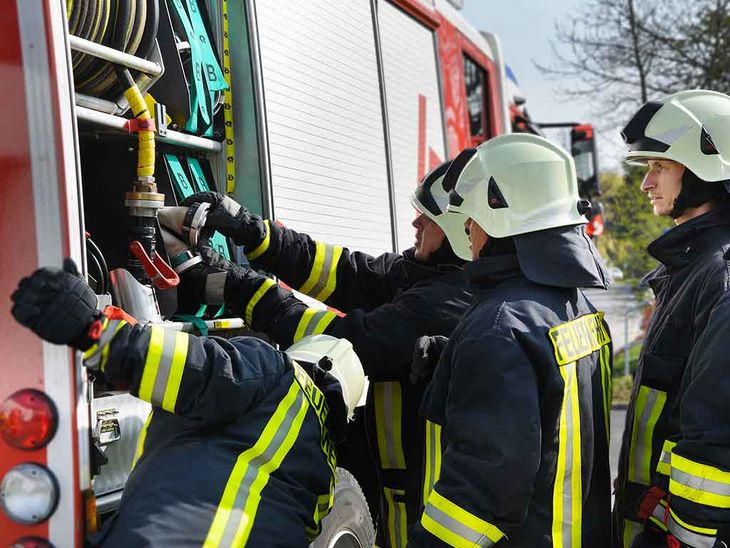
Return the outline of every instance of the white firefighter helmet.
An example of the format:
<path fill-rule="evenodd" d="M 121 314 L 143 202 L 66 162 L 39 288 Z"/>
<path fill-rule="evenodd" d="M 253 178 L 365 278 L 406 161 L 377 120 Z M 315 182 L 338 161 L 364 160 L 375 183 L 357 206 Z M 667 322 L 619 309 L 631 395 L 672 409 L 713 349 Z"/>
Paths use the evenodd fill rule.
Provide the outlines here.
<path fill-rule="evenodd" d="M 560 227 L 582 224 L 588 222 L 584 214 L 590 205 L 579 197 L 574 161 L 566 151 L 544 138 L 529 134 L 512 133 L 491 139 L 480 145 L 456 175 L 456 184 L 450 195 L 449 211 L 454 211 L 471 218 L 492 238 L 502 238 Z"/>
<path fill-rule="evenodd" d="M 730 96 L 717 92 L 705 90 L 692 90 L 672 94 L 657 101 L 647 102 L 635 113 L 622 132 L 622 136 L 629 148 L 625 161 L 634 164 L 643 164 L 652 159 L 666 159 L 681 163 L 704 182 L 730 181 Z"/>
<path fill-rule="evenodd" d="M 461 259 L 470 260 L 471 256 L 468 239 L 464 231 L 464 223 L 466 219 L 463 215 L 453 212 L 448 212 L 449 196 L 448 192 L 450 189 L 445 186 L 447 172 L 453 163 L 449 161 L 440 165 L 425 176 L 411 195 L 411 204 L 420 212 L 436 223 L 445 234 L 455 254 Z"/>
<path fill-rule="evenodd" d="M 364 390 L 365 382 L 365 377 L 362 365 L 350 342 L 346 339 L 333 337 L 329 335 L 315 335 L 305 337 L 292 345 L 286 350 L 286 354 L 295 361 L 319 364 L 322 359 L 327 357 L 332 365 L 329 372 L 340 384 L 348 413 L 348 418 L 351 418 Z"/>

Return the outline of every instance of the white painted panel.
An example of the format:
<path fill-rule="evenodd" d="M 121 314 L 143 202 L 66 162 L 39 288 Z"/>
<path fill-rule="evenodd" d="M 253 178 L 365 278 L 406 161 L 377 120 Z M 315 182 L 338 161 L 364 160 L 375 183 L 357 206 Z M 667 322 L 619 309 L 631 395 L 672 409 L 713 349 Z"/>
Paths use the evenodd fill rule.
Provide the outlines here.
<path fill-rule="evenodd" d="M 410 203 L 410 195 L 420 178 L 445 159 L 442 109 L 441 109 L 434 37 L 432 31 L 388 2 L 380 2 L 378 15 L 383 59 L 395 194 L 398 242 L 399 249 L 411 248 L 414 238 L 414 230 L 410 225 L 416 213 Z M 418 130 L 422 123 L 425 128 L 423 134 Z M 419 166 L 419 151 L 421 155 L 421 162 Z"/>
<path fill-rule="evenodd" d="M 316 239 L 375 254 L 392 250 L 390 211 L 382 111 L 370 0 L 350 0 L 346 2 L 285 0 L 256 3 L 269 144 L 275 218 L 287 226 L 305 232 Z"/>

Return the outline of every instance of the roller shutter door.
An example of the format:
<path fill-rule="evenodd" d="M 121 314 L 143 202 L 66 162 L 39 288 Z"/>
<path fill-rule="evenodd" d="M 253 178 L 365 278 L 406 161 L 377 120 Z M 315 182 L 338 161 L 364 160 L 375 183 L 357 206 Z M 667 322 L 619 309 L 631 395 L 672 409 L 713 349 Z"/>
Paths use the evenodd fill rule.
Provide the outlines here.
<path fill-rule="evenodd" d="M 412 247 L 414 230 L 410 225 L 415 215 L 409 199 L 411 193 L 422 176 L 445 159 L 443 124 L 435 48 L 434 32 L 386 1 L 380 0 L 378 14 L 385 80 L 395 196 L 398 242 L 400 249 Z"/>
<path fill-rule="evenodd" d="M 257 3 L 257 11 L 275 217 L 287 226 L 307 233 L 316 239 L 376 254 L 392 250 L 392 241 L 384 129 L 371 7 L 367 0 L 336 2 L 329 0 L 273 0 Z"/>

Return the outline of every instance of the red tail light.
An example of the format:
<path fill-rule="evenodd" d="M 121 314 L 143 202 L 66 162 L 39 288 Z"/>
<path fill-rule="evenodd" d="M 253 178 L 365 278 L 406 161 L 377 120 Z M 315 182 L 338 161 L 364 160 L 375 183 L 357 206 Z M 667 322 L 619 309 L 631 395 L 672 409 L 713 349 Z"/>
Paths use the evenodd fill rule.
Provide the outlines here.
<path fill-rule="evenodd" d="M 23 389 L 9 396 L 0 406 L 0 434 L 6 443 L 17 449 L 26 450 L 34 450 L 44 447 L 54 436 L 58 422 L 56 409 L 52 401 L 43 392 L 33 389 Z"/>
<path fill-rule="evenodd" d="M 46 540 L 41 538 L 35 537 L 25 537 L 16 541 L 12 546 L 12 548 L 53 548 L 52 544 Z"/>

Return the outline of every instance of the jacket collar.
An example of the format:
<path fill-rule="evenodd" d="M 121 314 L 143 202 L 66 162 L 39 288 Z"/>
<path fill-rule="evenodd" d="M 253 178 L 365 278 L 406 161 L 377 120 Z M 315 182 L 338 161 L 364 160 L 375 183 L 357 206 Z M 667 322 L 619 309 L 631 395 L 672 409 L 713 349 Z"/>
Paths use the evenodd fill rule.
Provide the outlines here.
<path fill-rule="evenodd" d="M 493 286 L 503 281 L 524 276 L 521 270 L 516 254 L 503 254 L 484 257 L 468 263 L 463 267 L 469 284 L 476 289 L 485 289 Z"/>
<path fill-rule="evenodd" d="M 650 244 L 647 249 L 650 254 L 668 268 L 681 268 L 691 263 L 693 259 L 707 250 L 716 248 L 730 240 L 727 229 L 730 225 L 730 206 L 724 204 L 704 214 L 689 220 L 669 230 Z M 725 230 L 720 229 L 725 226 Z"/>
<path fill-rule="evenodd" d="M 463 261 L 454 256 L 454 261 L 443 263 L 424 262 L 420 261 L 415 258 L 415 248 L 409 248 L 402 253 L 403 259 L 403 268 L 406 278 L 409 282 L 415 282 L 428 279 L 434 276 L 461 270 Z"/>

